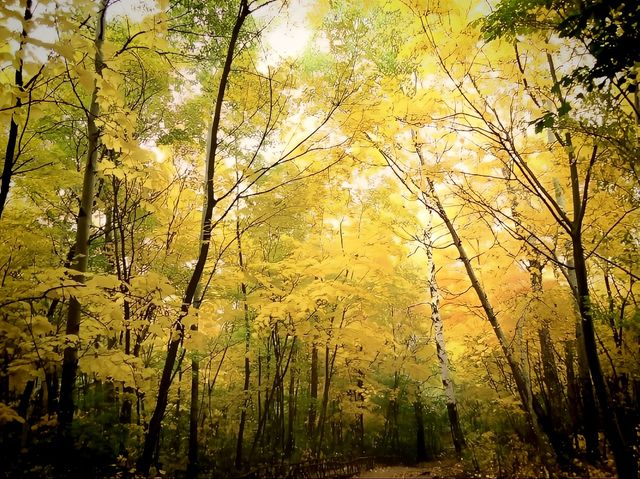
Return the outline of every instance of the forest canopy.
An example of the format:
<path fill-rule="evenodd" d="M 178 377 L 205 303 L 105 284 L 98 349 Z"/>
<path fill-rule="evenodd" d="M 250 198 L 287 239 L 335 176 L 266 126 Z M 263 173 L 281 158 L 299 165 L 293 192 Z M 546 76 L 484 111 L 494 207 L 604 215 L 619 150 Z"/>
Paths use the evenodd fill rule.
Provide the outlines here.
<path fill-rule="evenodd" d="M 0 6 L 0 477 L 257 477 L 259 469 L 278 478 L 305 465 L 356 459 L 416 465 L 449 460 L 448 477 L 638 477 L 640 420 L 640 180 L 639 3 L 601 0 L 203 0 L 4 0 Z"/>

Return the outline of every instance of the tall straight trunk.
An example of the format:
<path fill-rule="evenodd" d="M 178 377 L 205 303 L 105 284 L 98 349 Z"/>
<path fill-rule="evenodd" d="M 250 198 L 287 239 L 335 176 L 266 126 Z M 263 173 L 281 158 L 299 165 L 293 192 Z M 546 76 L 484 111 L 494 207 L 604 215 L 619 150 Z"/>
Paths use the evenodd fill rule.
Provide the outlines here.
<path fill-rule="evenodd" d="M 428 281 L 430 294 L 431 318 L 434 327 L 436 348 L 438 360 L 440 367 L 441 379 L 444 389 L 451 434 L 456 454 L 460 456 L 466 443 L 459 419 L 453 383 L 450 376 L 449 369 L 449 361 L 445 343 L 444 328 L 439 308 L 440 298 L 436 276 L 436 266 L 433 257 L 433 246 L 431 236 L 431 232 L 427 230 L 425 233 L 425 245 L 429 267 L 429 277 Z"/>
<path fill-rule="evenodd" d="M 394 381 L 391 390 L 390 399 L 387 408 L 384 429 L 384 433 L 381 444 L 384 449 L 390 448 L 393 451 L 397 451 L 399 447 L 399 406 L 398 401 L 399 395 L 398 390 L 400 373 L 397 371 L 394 372 Z"/>
<path fill-rule="evenodd" d="M 427 453 L 424 426 L 424 407 L 421 400 L 419 398 L 413 403 L 416 423 L 416 458 L 417 462 L 427 461 L 428 457 Z"/>
<path fill-rule="evenodd" d="M 266 391 L 263 409 L 264 410 L 258 422 L 256 433 L 249 454 L 248 461 L 250 462 L 254 455 L 258 444 L 263 438 L 267 421 L 270 418 L 268 412 L 273 404 L 274 397 L 283 381 L 284 377 L 289 369 L 296 345 L 297 337 L 294 336 L 290 346 L 286 361 L 284 357 L 287 349 L 287 341 L 286 339 L 283 347 L 276 357 L 276 363 L 271 388 Z"/>
<path fill-rule="evenodd" d="M 181 312 L 178 318 L 170 340 L 159 386 L 155 407 L 149 425 L 142 453 L 138 461 L 137 468 L 140 473 L 147 475 L 152 463 L 154 451 L 159 443 L 161 425 L 167 405 L 169 389 L 171 385 L 172 373 L 176 362 L 178 350 L 181 343 L 184 331 L 182 320 L 188 313 L 204 271 L 210 247 L 212 228 L 213 211 L 218 202 L 214 193 L 214 175 L 218 144 L 218 137 L 223 103 L 234 56 L 237 41 L 244 22 L 251 12 L 248 5 L 247 0 L 241 0 L 237 16 L 232 30 L 225 60 L 221 73 L 209 137 L 207 156 L 206 191 L 206 202 L 203 214 L 201 242 L 195 267 L 184 294 Z"/>
<path fill-rule="evenodd" d="M 585 441 L 587 457 L 592 463 L 600 459 L 600 450 L 598 434 L 598 410 L 595 399 L 583 334 L 581 315 L 578 307 L 579 295 L 576 275 L 573 258 L 569 257 L 566 262 L 566 267 L 562 269 L 572 291 L 577 310 L 575 326 L 575 342 L 578 370 L 577 380 L 573 383 L 578 385 L 575 396 L 576 402 L 573 406 L 575 413 L 580 417 L 575 420 L 576 425 L 580 424 Z M 566 200 L 559 181 L 555 180 L 555 195 L 557 203 L 564 209 L 566 208 Z"/>
<path fill-rule="evenodd" d="M 576 378 L 574 364 L 574 341 L 566 341 L 564 345 L 564 359 L 567 383 L 567 399 L 571 428 L 574 432 L 574 436 L 580 419 L 580 401 L 579 390 Z"/>
<path fill-rule="evenodd" d="M 247 329 L 245 333 L 245 346 L 244 369 L 243 399 L 238 431 L 236 446 L 235 466 L 238 470 L 242 465 L 242 456 L 244 435 L 249 401 L 250 375 L 251 369 L 250 360 L 248 356 L 250 347 L 250 329 Z M 245 327 L 250 328 L 250 324 L 248 311 L 245 309 Z M 246 295 L 246 285 L 242 282 L 241 289 L 242 293 Z M 247 307 L 246 302 L 245 303 L 245 308 Z"/>
<path fill-rule="evenodd" d="M 562 384 L 559 379 L 549 321 L 543 319 L 538 328 L 538 333 L 542 366 L 542 377 L 546 392 L 542 394 L 547 409 L 537 412 L 546 426 L 546 432 L 558 457 L 560 463 L 564 465 L 568 464 L 573 452 L 569 434 L 566 426 L 567 412 Z M 531 288 L 536 297 L 541 299 L 543 294 L 543 287 L 542 276 L 544 266 L 535 253 L 531 252 L 527 268 L 530 274 Z"/>
<path fill-rule="evenodd" d="M 251 366 L 249 356 L 250 350 L 251 328 L 251 321 L 249 309 L 247 301 L 247 285 L 242 281 L 240 288 L 243 304 L 245 335 L 244 375 L 243 394 L 243 399 L 236 444 L 235 467 L 239 470 L 242 466 L 242 461 L 244 434 L 247 416 L 247 411 L 249 403 L 249 394 Z M 238 251 L 238 262 L 239 268 L 243 271 L 245 267 L 242 246 L 240 226 L 239 219 L 236 219 L 236 240 Z"/>
<path fill-rule="evenodd" d="M 319 380 L 318 373 L 318 349 L 315 341 L 312 346 L 311 357 L 310 386 L 310 401 L 308 415 L 308 437 L 311 442 L 315 436 L 315 427 L 317 411 L 318 387 Z"/>
<path fill-rule="evenodd" d="M 73 278 L 76 282 L 84 283 L 87 269 L 90 229 L 93 210 L 94 192 L 98 154 L 100 143 L 100 131 L 96 123 L 100 110 L 98 100 L 99 87 L 95 80 L 89 110 L 87 114 L 87 130 L 88 142 L 86 163 L 84 173 L 80 207 L 77 219 L 77 225 L 74 249 L 74 257 L 71 267 L 76 273 Z M 75 409 L 74 394 L 78 362 L 78 345 L 72 340 L 64 351 L 62 369 L 60 397 L 58 420 L 61 432 L 65 435 L 69 433 Z M 95 58 L 94 65 L 95 73 L 100 76 L 104 67 L 103 58 L 103 46 L 105 27 L 105 18 L 108 4 L 108 0 L 103 0 L 98 14 L 94 44 L 95 50 Z M 79 336 L 81 314 L 81 305 L 75 296 L 70 297 L 66 326 L 66 336 Z"/>
<path fill-rule="evenodd" d="M 364 455 L 365 449 L 365 443 L 364 439 L 365 435 L 364 426 L 364 414 L 363 412 L 365 407 L 364 402 L 365 399 L 363 391 L 364 387 L 364 381 L 365 375 L 364 370 L 359 368 L 356 370 L 357 378 L 357 389 L 354 396 L 354 399 L 357 403 L 356 407 L 359 411 L 356 418 L 356 423 L 357 439 L 360 453 Z M 360 345 L 358 349 L 362 353 L 362 346 Z"/>
<path fill-rule="evenodd" d="M 627 442 L 622 429 L 618 412 L 609 395 L 599 360 L 592 315 L 590 294 L 588 288 L 588 278 L 584 252 L 581 240 L 581 233 L 576 229 L 573 240 L 573 254 L 579 298 L 579 306 L 581 317 L 582 334 L 587 358 L 595 392 L 601 409 L 607 416 L 604 422 L 606 436 L 615 460 L 617 472 L 620 479 L 636 479 L 638 475 L 637 457 L 631 441 Z"/>
<path fill-rule="evenodd" d="M 334 369 L 334 364 L 337 353 L 337 345 L 331 350 L 329 343 L 327 342 L 325 349 L 325 375 L 323 387 L 323 393 L 319 419 L 316 434 L 316 444 L 314 450 L 316 456 L 320 455 L 323 440 L 328 409 L 330 385 Z"/>
<path fill-rule="evenodd" d="M 289 370 L 288 402 L 287 421 L 287 426 L 286 441 L 284 453 L 285 457 L 290 458 L 293 452 L 295 444 L 294 430 L 297 407 L 297 390 L 296 386 L 297 372 L 296 365 L 297 351 L 294 351 Z"/>
<path fill-rule="evenodd" d="M 189 432 L 188 455 L 187 474 L 187 478 L 192 479 L 197 477 L 199 469 L 198 458 L 198 434 L 199 394 L 199 361 L 195 356 L 191 363 L 191 386 Z"/>
<path fill-rule="evenodd" d="M 45 373 L 44 385 L 46 389 L 46 412 L 48 416 L 52 416 L 57 413 L 58 409 L 58 388 L 59 390 L 58 371 L 56 365 L 54 365 L 49 367 Z"/>
<path fill-rule="evenodd" d="M 12 116 L 10 122 L 2 174 L 0 181 L 0 218 L 1 218 L 5 207 L 11 185 L 11 180 L 14 173 L 14 167 L 17 159 L 16 154 L 19 139 L 18 126 L 13 115 Z M 27 30 L 27 26 L 32 17 L 32 0 L 27 0 L 23 16 L 23 29 L 21 33 L 21 38 L 17 53 L 18 59 L 18 64 L 14 78 L 14 83 L 19 92 L 24 92 L 23 66 L 24 62 L 23 58 L 25 54 L 24 48 L 26 44 L 28 34 Z M 21 98 L 18 96 L 15 101 L 15 111 L 19 111 L 23 105 Z"/>
<path fill-rule="evenodd" d="M 565 130 L 564 135 L 554 129 L 554 136 L 565 149 L 568 161 L 572 203 L 572 219 L 565 222 L 571 237 L 573 268 L 575 275 L 575 290 L 580 316 L 581 341 L 584 345 L 585 353 L 593 386 L 601 411 L 608 416 L 604 424 L 605 436 L 613 454 L 619 479 L 636 479 L 638 475 L 637 455 L 631 442 L 627 442 L 622 427 L 620 417 L 607 388 L 600 362 L 594 328 L 586 258 L 583 243 L 583 222 L 586 211 L 591 170 L 597 158 L 597 144 L 593 149 L 584 184 L 580 180 L 577 157 L 570 132 Z M 566 103 L 551 54 L 547 52 L 547 60 L 556 98 L 561 103 Z"/>

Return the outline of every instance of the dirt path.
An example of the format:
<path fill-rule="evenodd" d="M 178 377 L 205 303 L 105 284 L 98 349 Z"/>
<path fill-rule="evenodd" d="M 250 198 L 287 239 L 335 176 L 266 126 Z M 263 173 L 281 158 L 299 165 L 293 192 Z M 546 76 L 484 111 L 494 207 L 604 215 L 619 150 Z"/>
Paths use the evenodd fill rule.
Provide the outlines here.
<path fill-rule="evenodd" d="M 420 464 L 414 467 L 402 466 L 378 466 L 372 470 L 361 473 L 356 479 L 394 479 L 398 478 L 409 479 L 449 479 L 465 477 L 463 466 L 454 459 L 448 458 Z"/>

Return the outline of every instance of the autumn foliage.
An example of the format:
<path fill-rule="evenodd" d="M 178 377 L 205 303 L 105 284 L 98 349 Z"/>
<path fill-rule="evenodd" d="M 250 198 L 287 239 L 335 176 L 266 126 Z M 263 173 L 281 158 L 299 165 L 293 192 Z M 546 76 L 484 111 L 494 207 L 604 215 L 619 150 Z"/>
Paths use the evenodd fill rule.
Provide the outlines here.
<path fill-rule="evenodd" d="M 637 39 L 640 10 L 631 2 L 503 1 L 491 7 L 473 0 L 320 0 L 302 3 L 273 0 L 119 2 L 10 0 L 0 3 L 0 145 L 3 151 L 0 190 L 0 476 L 5 477 L 237 477 L 261 465 L 371 456 L 406 464 L 454 457 L 464 474 L 491 477 L 638 477 L 640 410 L 640 255 L 640 212 L 638 53 L 624 47 Z"/>

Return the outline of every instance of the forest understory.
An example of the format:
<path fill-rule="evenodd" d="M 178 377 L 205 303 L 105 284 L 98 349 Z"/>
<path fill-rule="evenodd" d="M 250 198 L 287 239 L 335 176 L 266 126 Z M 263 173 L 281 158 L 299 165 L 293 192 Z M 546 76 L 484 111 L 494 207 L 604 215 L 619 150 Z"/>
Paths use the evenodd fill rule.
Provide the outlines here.
<path fill-rule="evenodd" d="M 0 11 L 0 478 L 165 478 L 426 477 L 433 479 L 600 478 L 638 479 L 640 427 L 640 3 L 619 0 L 3 0 Z"/>

